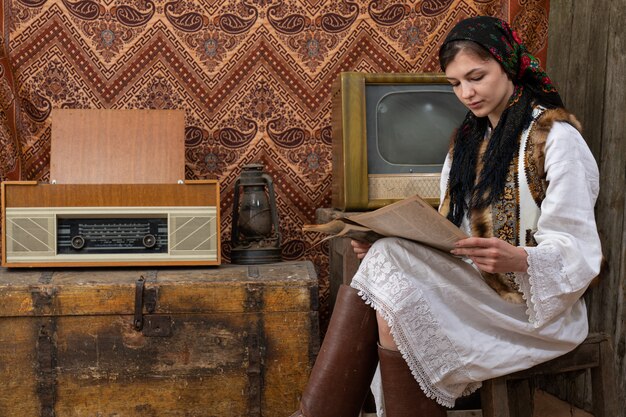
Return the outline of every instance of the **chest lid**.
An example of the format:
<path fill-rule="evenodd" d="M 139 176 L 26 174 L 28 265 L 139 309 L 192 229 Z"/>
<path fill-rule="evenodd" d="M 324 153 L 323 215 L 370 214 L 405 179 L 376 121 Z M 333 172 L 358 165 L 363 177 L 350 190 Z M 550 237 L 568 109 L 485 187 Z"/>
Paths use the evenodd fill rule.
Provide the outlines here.
<path fill-rule="evenodd" d="M 218 268 L 108 269 L 66 270 L 60 269 L 50 270 L 40 269 L 18 270 L 0 269 L 0 317 L 69 316 L 92 315 L 132 315 L 136 313 L 136 297 L 138 281 L 143 281 L 143 290 L 152 295 L 143 301 L 144 309 L 151 309 L 150 313 L 164 314 L 233 313 L 309 311 L 318 309 L 317 277 L 310 261 L 298 261 L 255 266 L 223 265 Z"/>

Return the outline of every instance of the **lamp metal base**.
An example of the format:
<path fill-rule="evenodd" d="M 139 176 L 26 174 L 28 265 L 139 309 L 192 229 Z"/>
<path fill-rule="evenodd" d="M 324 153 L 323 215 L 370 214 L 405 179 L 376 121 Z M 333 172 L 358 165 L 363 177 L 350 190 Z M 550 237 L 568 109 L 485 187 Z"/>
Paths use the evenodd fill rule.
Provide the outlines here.
<path fill-rule="evenodd" d="M 261 264 L 274 263 L 282 261 L 281 250 L 280 248 L 269 247 L 263 248 L 249 248 L 235 248 L 231 249 L 231 263 L 244 265 Z"/>

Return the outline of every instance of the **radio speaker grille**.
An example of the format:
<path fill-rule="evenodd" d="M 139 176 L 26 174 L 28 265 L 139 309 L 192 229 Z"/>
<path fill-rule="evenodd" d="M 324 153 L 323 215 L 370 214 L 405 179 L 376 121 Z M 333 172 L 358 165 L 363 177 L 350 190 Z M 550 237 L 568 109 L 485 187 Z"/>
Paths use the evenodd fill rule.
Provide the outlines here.
<path fill-rule="evenodd" d="M 7 256 L 30 256 L 53 255 L 55 250 L 54 220 L 54 216 L 11 216 L 7 214 L 6 223 L 6 234 Z"/>
<path fill-rule="evenodd" d="M 216 215 L 208 215 L 206 213 L 199 213 L 179 215 L 174 215 L 170 217 L 170 255 L 200 255 L 204 254 L 208 255 L 215 252 L 217 245 Z"/>

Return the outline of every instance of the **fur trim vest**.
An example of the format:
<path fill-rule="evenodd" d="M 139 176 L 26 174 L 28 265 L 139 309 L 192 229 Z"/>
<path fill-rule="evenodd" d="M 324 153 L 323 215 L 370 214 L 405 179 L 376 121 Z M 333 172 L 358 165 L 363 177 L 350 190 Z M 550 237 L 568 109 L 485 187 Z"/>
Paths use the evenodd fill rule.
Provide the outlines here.
<path fill-rule="evenodd" d="M 546 109 L 538 107 L 533 110 L 533 120 L 527 129 L 522 132 L 518 140 L 518 152 L 511 162 L 504 189 L 497 201 L 484 209 L 472 210 L 469 214 L 472 236 L 488 238 L 494 236 L 516 246 L 536 246 L 534 236 L 541 211 L 541 204 L 545 196 L 548 185 L 544 168 L 545 146 L 548 135 L 555 122 L 567 122 L 580 131 L 581 125 L 574 116 L 563 109 Z M 524 303 L 522 295 L 515 281 L 514 273 L 494 274 L 481 271 L 484 281 L 505 300 L 515 303 Z M 487 140 L 482 142 L 478 160 L 476 178 L 480 177 L 482 157 L 487 144 Z M 446 217 L 449 210 L 449 194 L 447 190 L 440 212 Z M 449 155 L 453 155 L 452 147 Z"/>

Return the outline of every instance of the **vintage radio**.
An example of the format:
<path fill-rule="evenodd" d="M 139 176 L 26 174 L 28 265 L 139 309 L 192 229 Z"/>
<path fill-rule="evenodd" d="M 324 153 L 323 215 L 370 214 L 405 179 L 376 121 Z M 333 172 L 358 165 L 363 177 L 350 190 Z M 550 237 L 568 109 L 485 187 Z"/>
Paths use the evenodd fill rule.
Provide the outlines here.
<path fill-rule="evenodd" d="M 10 267 L 68 266 L 111 266 L 216 265 L 220 263 L 219 183 L 215 180 L 183 181 L 185 173 L 184 110 L 62 109 L 53 109 L 51 116 L 51 138 L 50 183 L 24 182 L 6 182 L 2 184 L 2 265 Z"/>
<path fill-rule="evenodd" d="M 219 184 L 215 181 L 189 181 L 179 184 L 46 184 L 34 182 L 3 182 L 2 187 L 2 265 L 10 267 L 68 266 L 187 265 L 215 265 L 220 263 Z"/>

